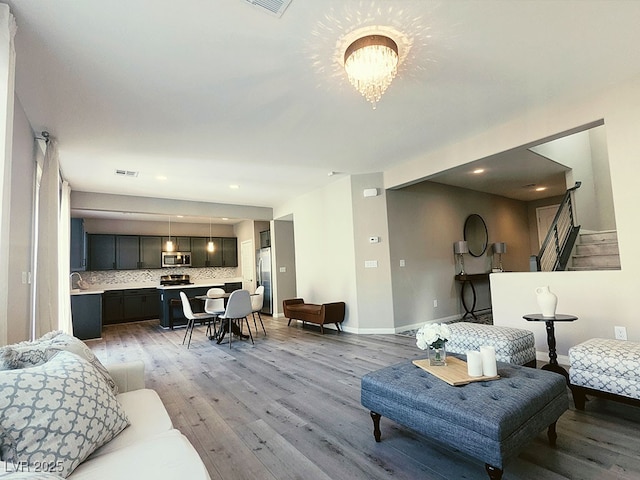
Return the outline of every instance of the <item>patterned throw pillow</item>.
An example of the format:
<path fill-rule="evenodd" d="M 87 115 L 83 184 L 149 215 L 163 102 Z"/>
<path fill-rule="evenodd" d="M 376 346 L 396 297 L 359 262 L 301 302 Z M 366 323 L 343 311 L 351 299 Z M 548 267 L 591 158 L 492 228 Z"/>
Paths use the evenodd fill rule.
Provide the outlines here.
<path fill-rule="evenodd" d="M 92 452 L 118 435 L 129 423 L 127 416 L 104 379 L 89 362 L 70 352 L 62 351 L 42 365 L 23 369 L 0 371 L 0 429 L 8 441 L 2 453 L 5 464 L 30 465 L 32 472 L 39 465 L 53 466 L 47 471 L 66 477 Z"/>
<path fill-rule="evenodd" d="M 54 474 L 41 472 L 16 472 L 3 474 L 0 469 L 0 480 L 63 480 L 63 478 Z"/>
<path fill-rule="evenodd" d="M 32 342 L 28 341 L 6 346 L 0 349 L 0 365 L 5 364 L 8 369 L 19 369 L 43 364 L 60 351 L 69 351 L 85 359 L 94 366 L 99 373 L 104 377 L 114 394 L 118 393 L 117 386 L 106 369 L 91 350 L 85 343 L 78 339 L 61 331 L 53 331 Z"/>

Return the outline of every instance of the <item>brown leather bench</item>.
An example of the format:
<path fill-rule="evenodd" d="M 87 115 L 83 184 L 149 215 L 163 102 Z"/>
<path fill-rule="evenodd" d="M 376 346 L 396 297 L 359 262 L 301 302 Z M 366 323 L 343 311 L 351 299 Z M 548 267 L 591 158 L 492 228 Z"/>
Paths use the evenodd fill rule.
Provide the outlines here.
<path fill-rule="evenodd" d="M 321 304 L 313 304 L 305 303 L 302 298 L 297 298 L 293 299 L 288 299 L 283 301 L 283 308 L 285 317 L 289 318 L 288 326 L 293 319 L 316 324 L 320 326 L 321 333 L 324 333 L 323 324 L 335 324 L 338 331 L 341 332 L 340 324 L 344 319 L 346 306 L 344 302 L 337 302 Z"/>

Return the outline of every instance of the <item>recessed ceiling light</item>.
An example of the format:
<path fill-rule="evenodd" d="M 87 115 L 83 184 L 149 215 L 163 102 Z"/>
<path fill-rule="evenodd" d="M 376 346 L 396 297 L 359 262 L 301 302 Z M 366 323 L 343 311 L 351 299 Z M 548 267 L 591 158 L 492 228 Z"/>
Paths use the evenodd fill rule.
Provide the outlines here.
<path fill-rule="evenodd" d="M 184 218 L 184 216 L 182 215 L 177 215 L 177 218 Z"/>
<path fill-rule="evenodd" d="M 480 174 L 484 172 L 485 170 L 483 168 L 479 168 L 474 170 L 473 171 L 472 173 L 476 174 Z"/>
<path fill-rule="evenodd" d="M 546 190 L 547 187 L 537 187 L 535 190 L 535 191 L 540 192 Z"/>
<path fill-rule="evenodd" d="M 229 188 L 232 189 L 239 189 L 239 185 L 235 184 L 231 184 L 230 186 L 229 184 Z"/>
<path fill-rule="evenodd" d="M 227 219 L 228 221 L 228 217 L 222 217 L 222 220 L 226 221 Z"/>
<path fill-rule="evenodd" d="M 163 175 L 160 175 L 156 176 L 157 181 L 158 180 L 162 180 L 161 181 L 167 180 L 167 177 Z"/>

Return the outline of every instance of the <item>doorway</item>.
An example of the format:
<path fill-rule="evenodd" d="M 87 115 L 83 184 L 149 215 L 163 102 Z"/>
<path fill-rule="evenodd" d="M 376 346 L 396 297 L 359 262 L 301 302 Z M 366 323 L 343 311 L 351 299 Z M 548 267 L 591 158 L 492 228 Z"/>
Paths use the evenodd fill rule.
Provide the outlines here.
<path fill-rule="evenodd" d="M 556 215 L 557 212 L 560 205 L 556 204 L 543 207 L 536 208 L 536 216 L 538 233 L 539 247 L 540 249 L 543 243 Z"/>
<path fill-rule="evenodd" d="M 248 240 L 241 242 L 241 253 L 242 277 L 243 289 L 253 292 L 255 290 L 254 277 L 255 260 L 253 244 L 253 240 Z"/>

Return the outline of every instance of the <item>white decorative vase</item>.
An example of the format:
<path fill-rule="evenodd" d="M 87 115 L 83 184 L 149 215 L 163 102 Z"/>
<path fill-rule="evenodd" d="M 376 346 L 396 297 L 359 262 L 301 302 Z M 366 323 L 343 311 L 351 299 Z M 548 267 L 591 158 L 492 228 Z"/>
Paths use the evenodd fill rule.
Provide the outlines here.
<path fill-rule="evenodd" d="M 557 304 L 557 296 L 549 290 L 549 286 L 545 286 L 536 288 L 537 302 L 541 311 L 543 317 L 551 318 L 555 317 L 556 308 Z"/>

